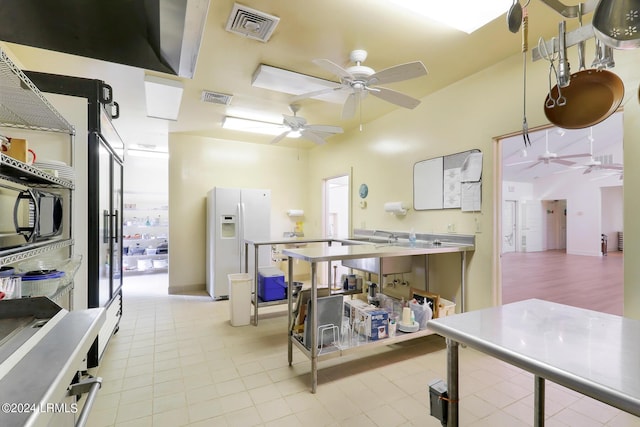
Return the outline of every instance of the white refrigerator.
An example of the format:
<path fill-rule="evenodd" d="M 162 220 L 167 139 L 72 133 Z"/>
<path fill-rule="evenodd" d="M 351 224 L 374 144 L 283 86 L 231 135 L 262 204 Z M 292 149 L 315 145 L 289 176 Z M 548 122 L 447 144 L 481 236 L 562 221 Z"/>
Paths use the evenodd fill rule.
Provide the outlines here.
<path fill-rule="evenodd" d="M 228 274 L 244 272 L 245 248 L 244 239 L 259 240 L 270 240 L 270 234 L 271 190 L 257 189 L 223 188 L 216 187 L 207 193 L 207 228 L 206 269 L 207 291 L 215 299 L 226 299 L 229 295 L 229 287 Z M 259 248 L 259 267 L 271 265 L 270 247 L 266 245 Z M 249 249 L 249 274 L 253 275 L 254 269 L 254 255 L 250 244 Z"/>

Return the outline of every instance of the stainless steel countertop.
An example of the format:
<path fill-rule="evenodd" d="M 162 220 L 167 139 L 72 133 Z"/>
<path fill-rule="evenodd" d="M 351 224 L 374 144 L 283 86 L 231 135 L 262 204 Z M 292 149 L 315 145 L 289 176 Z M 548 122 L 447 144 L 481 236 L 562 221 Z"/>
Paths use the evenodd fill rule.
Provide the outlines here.
<path fill-rule="evenodd" d="M 330 242 L 335 240 L 334 239 L 328 238 L 318 238 L 296 237 L 291 237 L 289 238 L 283 237 L 280 238 L 266 239 L 257 240 L 259 239 L 245 239 L 244 242 L 248 244 L 257 245 L 255 246 L 264 245 L 294 244 Z"/>
<path fill-rule="evenodd" d="M 437 245 L 420 242 L 414 247 L 410 247 L 401 243 L 386 244 L 356 243 L 348 239 L 331 239 L 337 242 L 347 242 L 352 244 L 344 246 L 333 246 L 311 247 L 295 249 L 283 249 L 282 254 L 295 258 L 304 260 L 310 262 L 320 262 L 338 260 L 366 258 L 378 258 L 402 256 L 425 255 L 443 253 L 452 253 L 476 250 L 473 245 L 444 244 Z"/>
<path fill-rule="evenodd" d="M 481 310 L 469 312 L 429 321 L 428 328 L 441 335 L 467 345 L 547 379 L 570 388 L 640 417 L 640 321 L 540 300 L 533 299 Z"/>
<path fill-rule="evenodd" d="M 66 390 L 80 366 L 105 319 L 105 312 L 103 308 L 90 309 L 67 312 L 35 346 L 22 357 L 19 362 L 0 379 L 0 404 L 30 404 L 45 408 L 49 405 L 61 403 L 66 394 Z M 15 426 L 46 426 L 54 413 L 45 411 L 41 413 L 34 412 L 8 413 L 3 410 L 0 414 L 0 425 L 4 427 Z"/>

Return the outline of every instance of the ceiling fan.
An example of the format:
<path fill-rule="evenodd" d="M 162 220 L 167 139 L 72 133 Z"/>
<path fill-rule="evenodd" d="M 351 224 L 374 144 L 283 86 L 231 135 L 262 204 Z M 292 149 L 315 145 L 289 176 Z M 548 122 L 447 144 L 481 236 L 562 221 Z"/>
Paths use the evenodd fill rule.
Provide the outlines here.
<path fill-rule="evenodd" d="M 619 171 L 621 172 L 623 169 L 623 165 L 619 164 L 612 163 L 604 164 L 600 161 L 596 160 L 593 156 L 593 144 L 594 140 L 591 132 L 589 137 L 590 147 L 590 151 L 589 156 L 590 158 L 588 162 L 577 167 L 584 167 L 586 168 L 583 174 L 587 174 L 592 172 L 594 170 L 606 170 L 604 169 Z"/>
<path fill-rule="evenodd" d="M 337 126 L 323 125 L 308 125 L 306 119 L 296 115 L 300 108 L 299 104 L 293 104 L 289 106 L 294 116 L 283 115 L 283 124 L 286 130 L 271 141 L 271 145 L 277 143 L 288 136 L 295 136 L 291 133 L 299 133 L 299 136 L 312 141 L 318 144 L 322 144 L 326 143 L 325 138 L 334 134 L 343 133 L 343 129 Z"/>
<path fill-rule="evenodd" d="M 548 129 L 545 134 L 545 152 L 538 156 L 537 160 L 532 160 L 513 163 L 506 165 L 509 166 L 513 166 L 521 164 L 534 163 L 524 169 L 530 169 L 542 163 L 547 164 L 554 163 L 561 164 L 567 166 L 571 166 L 575 164 L 575 162 L 567 160 L 573 158 L 588 157 L 592 155 L 589 153 L 574 154 L 564 155 L 559 155 L 556 153 L 550 152 L 548 146 Z"/>
<path fill-rule="evenodd" d="M 376 85 L 398 82 L 415 78 L 426 75 L 427 71 L 421 60 L 390 67 L 377 72 L 369 67 L 362 65 L 367 57 L 367 50 L 355 50 L 350 53 L 350 59 L 355 65 L 344 68 L 327 59 L 315 59 L 312 63 L 334 74 L 340 78 L 340 86 L 324 89 L 300 95 L 293 98 L 294 101 L 313 97 L 339 90 L 345 91 L 349 93 L 343 107 L 342 118 L 347 119 L 353 117 L 360 102 L 368 93 L 386 101 L 407 109 L 412 109 L 421 104 L 419 100 L 399 92 Z"/>

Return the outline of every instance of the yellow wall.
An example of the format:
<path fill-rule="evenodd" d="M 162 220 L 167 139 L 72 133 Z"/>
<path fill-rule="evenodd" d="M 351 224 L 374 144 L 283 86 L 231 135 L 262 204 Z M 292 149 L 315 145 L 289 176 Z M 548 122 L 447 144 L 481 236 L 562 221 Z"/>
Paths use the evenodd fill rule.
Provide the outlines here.
<path fill-rule="evenodd" d="M 282 180 L 272 178 L 274 194 L 286 190 L 284 179 L 296 178 L 306 182 L 299 199 L 305 201 L 305 232 L 309 235 L 320 235 L 322 222 L 322 179 L 352 171 L 352 226 L 357 227 L 429 232 L 446 232 L 448 224 L 455 224 L 457 233 L 476 234 L 476 250 L 468 261 L 467 309 L 477 309 L 498 303 L 494 265 L 494 138 L 521 130 L 523 107 L 522 56 L 519 54 L 423 99 L 420 106 L 410 111 L 399 109 L 371 123 L 365 123 L 363 131 L 355 131 L 332 137 L 329 143 L 310 150 L 305 168 L 285 172 L 279 167 L 277 173 L 286 175 Z M 253 186 L 260 172 L 269 168 L 264 165 L 281 148 L 259 145 L 243 145 L 235 142 L 213 141 L 210 146 L 205 139 L 172 135 L 170 139 L 171 153 L 170 187 L 172 256 L 170 268 L 172 289 L 197 285 L 204 286 L 203 248 L 204 237 L 194 240 L 203 225 L 204 193 L 218 177 L 235 186 Z M 411 211 L 402 219 L 383 212 L 383 203 L 390 201 L 412 202 L 412 175 L 414 162 L 475 148 L 482 150 L 484 159 L 481 213 L 464 213 L 459 210 Z M 637 51 L 616 51 L 616 73 L 622 77 L 627 88 L 625 100 L 625 203 L 625 261 L 636 258 L 640 252 L 640 244 L 634 236 L 640 235 L 640 226 L 630 218 L 640 217 L 640 203 L 634 195 L 635 183 L 640 181 L 640 173 L 633 166 L 640 153 L 640 144 L 632 143 L 640 138 L 640 116 L 637 104 L 638 74 L 634 65 L 640 55 Z M 527 64 L 527 115 L 530 128 L 547 124 L 542 105 L 548 90 L 548 63 L 543 60 Z M 215 170 L 219 162 L 211 150 L 224 150 L 241 145 L 243 152 L 267 156 L 260 167 L 245 177 L 238 167 L 221 177 L 214 171 L 205 179 L 198 178 L 203 169 Z M 459 298 L 457 261 L 449 256 L 434 258 L 431 264 L 438 282 L 431 285 L 448 287 L 447 294 Z M 625 315 L 640 318 L 640 295 L 636 283 L 640 274 L 640 263 L 625 262 Z M 356 190 L 362 182 L 369 185 L 368 208 L 360 209 Z M 593 41 L 587 47 L 587 58 L 593 58 Z M 381 102 L 371 97 L 364 102 Z M 576 65 L 578 60 L 570 55 L 569 59 Z"/>
<path fill-rule="evenodd" d="M 171 134 L 169 142 L 169 194 L 170 206 L 169 217 L 170 223 L 169 236 L 170 246 L 169 293 L 176 293 L 205 289 L 205 243 L 206 211 L 205 206 L 206 194 L 212 187 L 261 188 L 272 189 L 271 236 L 281 238 L 284 231 L 293 231 L 294 221 L 285 214 L 288 209 L 303 209 L 307 205 L 306 182 L 306 171 L 308 167 L 308 151 L 293 148 L 226 141 L 184 134 Z"/>

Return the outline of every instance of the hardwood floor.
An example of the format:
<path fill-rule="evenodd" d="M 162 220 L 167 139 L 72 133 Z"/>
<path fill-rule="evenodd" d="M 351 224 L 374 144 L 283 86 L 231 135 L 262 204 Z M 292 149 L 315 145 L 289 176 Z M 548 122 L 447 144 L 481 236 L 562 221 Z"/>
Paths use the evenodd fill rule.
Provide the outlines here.
<path fill-rule="evenodd" d="M 583 308 L 619 315 L 623 313 L 623 252 L 609 252 L 607 256 L 599 257 L 569 255 L 563 251 L 553 251 L 518 253 L 507 253 L 502 255 L 502 302 L 507 303 L 532 298 L 536 298 Z"/>

